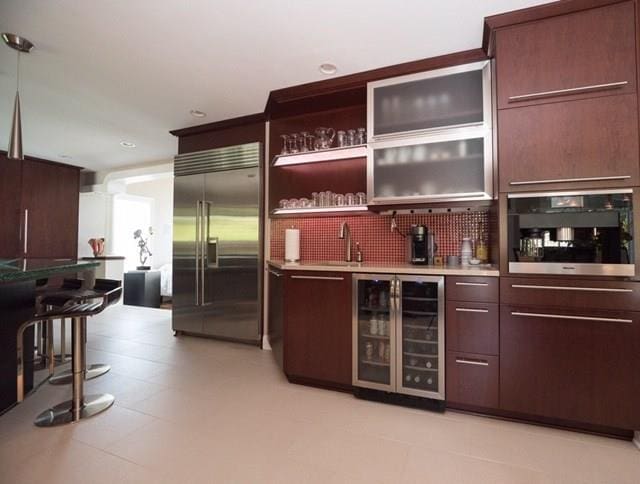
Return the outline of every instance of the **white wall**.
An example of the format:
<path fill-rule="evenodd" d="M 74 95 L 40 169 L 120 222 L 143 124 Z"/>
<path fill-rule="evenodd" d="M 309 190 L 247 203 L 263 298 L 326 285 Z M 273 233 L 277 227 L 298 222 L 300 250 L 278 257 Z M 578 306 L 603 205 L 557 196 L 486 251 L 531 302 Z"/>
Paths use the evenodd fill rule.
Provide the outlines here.
<path fill-rule="evenodd" d="M 87 193 L 80 193 L 79 200 L 79 219 L 78 242 L 78 257 L 88 257 L 93 256 L 91 248 L 87 242 L 91 238 L 105 237 L 105 255 L 112 255 L 111 224 L 111 208 L 112 198 L 111 194 L 98 192 L 89 192 Z"/>
<path fill-rule="evenodd" d="M 132 183 L 127 183 L 126 188 L 126 194 L 149 198 L 153 200 L 151 217 L 151 226 L 153 227 L 154 233 L 150 240 L 150 248 L 153 255 L 150 259 L 152 268 L 156 269 L 172 261 L 172 249 L 173 201 L 173 177 L 165 177 L 148 181 Z"/>

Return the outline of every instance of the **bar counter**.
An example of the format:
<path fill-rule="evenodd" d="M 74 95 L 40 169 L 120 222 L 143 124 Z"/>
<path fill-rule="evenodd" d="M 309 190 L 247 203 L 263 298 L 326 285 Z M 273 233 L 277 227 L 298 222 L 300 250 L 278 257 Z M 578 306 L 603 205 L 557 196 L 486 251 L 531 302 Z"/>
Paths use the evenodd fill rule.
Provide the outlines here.
<path fill-rule="evenodd" d="M 36 281 L 57 276 L 78 277 L 78 273 L 82 273 L 81 277 L 86 280 L 88 284 L 93 285 L 93 272 L 98 263 L 94 262 L 59 259 L 0 259 L 0 414 L 16 402 L 16 378 L 17 374 L 16 359 L 16 339 L 18 326 L 35 315 L 36 289 Z M 33 358 L 32 353 L 27 352 L 25 359 L 25 390 L 29 391 L 33 386 Z M 24 333 L 24 348 L 33 348 L 34 334 L 32 327 Z"/>

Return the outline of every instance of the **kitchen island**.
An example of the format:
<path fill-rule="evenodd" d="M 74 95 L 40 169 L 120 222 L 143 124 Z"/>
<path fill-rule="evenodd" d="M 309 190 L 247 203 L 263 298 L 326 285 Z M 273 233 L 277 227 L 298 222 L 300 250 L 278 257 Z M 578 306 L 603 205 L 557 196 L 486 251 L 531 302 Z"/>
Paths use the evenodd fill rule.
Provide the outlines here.
<path fill-rule="evenodd" d="M 80 262 L 68 259 L 30 259 L 25 259 L 0 260 L 0 413 L 16 403 L 16 378 L 17 374 L 16 357 L 16 339 L 18 326 L 33 316 L 36 310 L 36 281 L 57 276 L 75 276 L 80 272 L 88 287 L 93 284 L 93 271 L 98 264 L 94 262 Z M 25 390 L 29 391 L 33 386 L 33 355 L 28 351 L 25 360 Z M 24 347 L 29 348 L 33 346 L 33 328 L 29 328 L 24 335 Z"/>

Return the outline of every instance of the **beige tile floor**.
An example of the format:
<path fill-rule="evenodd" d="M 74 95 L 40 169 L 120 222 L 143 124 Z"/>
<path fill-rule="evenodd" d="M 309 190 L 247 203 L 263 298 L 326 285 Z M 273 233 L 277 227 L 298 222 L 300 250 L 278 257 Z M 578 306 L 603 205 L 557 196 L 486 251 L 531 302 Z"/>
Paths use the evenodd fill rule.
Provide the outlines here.
<path fill-rule="evenodd" d="M 89 322 L 88 362 L 110 362 L 112 372 L 87 384 L 87 393 L 108 391 L 116 396 L 116 404 L 105 413 L 73 425 L 47 429 L 36 428 L 31 421 L 43 408 L 68 398 L 70 388 L 45 385 L 23 403 L 0 418 L 0 483 L 256 483 L 468 483 L 515 484 L 640 483 L 640 451 L 628 442 L 450 412 L 440 414 L 358 400 L 350 395 L 289 384 L 274 363 L 271 354 L 251 347 L 196 338 L 171 336 L 169 311 L 117 306 Z"/>

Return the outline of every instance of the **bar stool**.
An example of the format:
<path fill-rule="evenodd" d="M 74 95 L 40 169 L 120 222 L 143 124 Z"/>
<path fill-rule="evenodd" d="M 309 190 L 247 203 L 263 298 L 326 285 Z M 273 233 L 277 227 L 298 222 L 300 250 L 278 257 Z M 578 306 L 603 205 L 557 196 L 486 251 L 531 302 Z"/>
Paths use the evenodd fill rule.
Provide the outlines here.
<path fill-rule="evenodd" d="M 114 402 L 114 395 L 106 394 L 84 396 L 84 371 L 83 364 L 85 349 L 83 337 L 88 317 L 94 316 L 119 300 L 123 288 L 120 286 L 112 290 L 95 295 L 92 299 L 101 299 L 96 302 L 77 302 L 64 307 L 37 314 L 31 319 L 25 322 L 19 327 L 17 335 L 17 399 L 20 403 L 24 398 L 24 350 L 22 346 L 22 337 L 26 328 L 43 320 L 56 319 L 63 317 L 72 319 L 72 399 L 57 405 L 41 413 L 35 420 L 35 425 L 42 427 L 54 426 L 74 422 L 97 414 L 109 408 Z"/>
<path fill-rule="evenodd" d="M 50 294 L 42 299 L 42 303 L 49 307 L 64 307 L 71 302 L 84 302 L 88 300 L 93 299 L 121 287 L 121 281 L 106 279 L 96 279 L 93 289 L 86 290 L 80 289 L 76 289 Z M 111 366 L 107 364 L 93 364 L 87 367 L 86 360 L 86 351 L 83 357 L 84 380 L 90 380 L 102 376 L 110 370 Z M 64 385 L 72 383 L 73 379 L 73 370 L 66 370 L 49 378 L 49 383 L 55 385 Z M 86 325 L 84 325 L 82 337 L 85 345 L 87 340 Z M 61 330 L 61 338 L 65 338 L 66 334 Z M 62 323 L 64 326 L 64 318 Z"/>
<path fill-rule="evenodd" d="M 37 281 L 36 286 L 36 303 L 42 312 L 50 310 L 55 306 L 62 307 L 70 301 L 77 291 L 81 290 L 85 280 L 77 279 L 64 278 L 61 286 L 53 288 L 46 287 L 47 279 Z M 42 358 L 49 362 L 50 372 L 51 376 L 53 373 L 52 369 L 56 362 L 61 363 L 65 363 L 72 355 L 66 352 L 66 318 L 60 318 L 60 353 L 56 355 L 54 352 L 51 356 L 38 350 L 44 347 L 49 348 L 53 343 L 54 335 L 52 326 L 53 320 L 43 322 L 37 325 L 37 329 L 43 327 L 43 330 L 37 331 L 37 350 Z M 52 357 L 55 362 L 50 362 Z"/>

